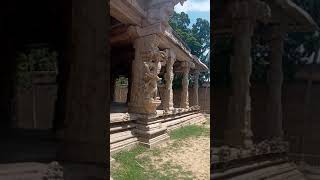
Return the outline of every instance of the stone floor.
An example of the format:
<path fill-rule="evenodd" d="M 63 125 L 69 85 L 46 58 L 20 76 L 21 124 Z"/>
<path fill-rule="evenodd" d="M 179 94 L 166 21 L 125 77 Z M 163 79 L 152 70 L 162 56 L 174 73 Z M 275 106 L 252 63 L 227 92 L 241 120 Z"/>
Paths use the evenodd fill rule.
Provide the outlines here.
<path fill-rule="evenodd" d="M 40 175 L 48 164 L 56 160 L 56 154 L 61 144 L 55 137 L 54 134 L 48 131 L 20 130 L 14 129 L 6 132 L 2 131 L 0 138 L 1 145 L 0 152 L 0 179 L 3 180 L 17 180 L 15 179 L 34 180 L 41 179 Z M 63 168 L 64 180 L 94 180 L 105 179 L 106 168 L 104 165 L 90 164 L 80 164 L 64 162 L 58 162 Z"/>
<path fill-rule="evenodd" d="M 50 162 L 55 159 L 58 148 L 60 144 L 58 140 L 54 136 L 54 134 L 48 131 L 38 130 L 37 131 L 31 130 L 22 130 L 14 129 L 6 132 L 2 132 L 2 134 L 0 137 L 1 146 L 0 151 L 0 163 L 28 162 L 32 161 L 33 162 Z"/>

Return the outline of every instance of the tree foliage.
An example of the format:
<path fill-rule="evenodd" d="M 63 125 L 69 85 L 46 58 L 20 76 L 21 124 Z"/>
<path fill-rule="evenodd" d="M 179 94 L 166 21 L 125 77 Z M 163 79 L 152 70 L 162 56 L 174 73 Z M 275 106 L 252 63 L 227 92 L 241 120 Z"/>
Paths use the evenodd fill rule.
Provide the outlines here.
<path fill-rule="evenodd" d="M 209 58 L 207 58 L 209 54 L 210 42 L 210 25 L 208 21 L 204 19 L 200 18 L 196 18 L 196 23 L 194 24 L 190 27 L 190 20 L 188 14 L 184 13 L 185 12 L 178 13 L 174 12 L 174 13 L 169 22 L 169 23 L 173 29 L 183 41 L 187 44 L 188 48 L 190 48 L 192 54 L 196 56 L 205 64 L 209 67 L 210 66 L 210 62 Z M 210 71 L 202 74 L 201 75 L 199 79 L 200 81 L 200 84 L 206 81 L 208 81 L 210 75 Z M 177 83 L 181 81 L 181 76 L 175 76 L 174 83 L 175 87 L 179 87 L 179 85 L 175 84 L 177 81 Z"/>
<path fill-rule="evenodd" d="M 57 69 L 57 60 L 58 56 L 57 52 L 53 51 L 48 48 L 36 48 L 34 49 L 27 50 L 24 52 L 20 52 L 17 57 L 17 76 L 16 74 L 17 85 L 23 88 L 27 89 L 31 87 L 32 79 L 32 73 L 36 71 L 56 71 Z"/>

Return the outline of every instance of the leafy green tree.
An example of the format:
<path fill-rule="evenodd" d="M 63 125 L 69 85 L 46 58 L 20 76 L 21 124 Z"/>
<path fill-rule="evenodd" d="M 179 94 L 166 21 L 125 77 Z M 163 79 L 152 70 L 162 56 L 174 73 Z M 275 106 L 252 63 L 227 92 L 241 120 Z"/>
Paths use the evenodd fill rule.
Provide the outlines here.
<path fill-rule="evenodd" d="M 196 56 L 204 63 L 209 67 L 210 63 L 209 53 L 208 53 L 210 46 L 210 25 L 208 21 L 204 19 L 199 18 L 197 19 L 195 24 L 193 24 L 191 28 L 190 25 L 190 20 L 188 14 L 184 13 L 185 12 L 178 13 L 174 12 L 174 13 L 169 22 L 169 23 L 173 29 L 178 35 L 186 44 L 187 46 L 190 50 L 192 54 Z M 200 79 L 200 84 L 206 81 L 208 81 L 210 74 L 210 72 L 205 72 L 200 76 L 199 81 Z M 181 76 L 176 75 L 174 81 L 174 87 L 179 88 L 180 86 L 179 84 L 175 84 L 181 82 Z"/>

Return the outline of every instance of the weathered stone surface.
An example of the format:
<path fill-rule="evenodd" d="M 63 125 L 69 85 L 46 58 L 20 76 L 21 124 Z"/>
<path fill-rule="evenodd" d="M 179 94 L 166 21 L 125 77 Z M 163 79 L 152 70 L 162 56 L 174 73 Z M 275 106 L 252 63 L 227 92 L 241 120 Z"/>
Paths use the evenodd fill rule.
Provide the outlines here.
<path fill-rule="evenodd" d="M 157 76 L 160 72 L 162 62 L 165 62 L 168 56 L 167 52 L 163 51 L 160 51 L 158 47 L 159 43 L 159 38 L 156 34 L 143 37 L 139 38 L 135 41 L 135 58 L 133 62 L 132 69 L 133 75 L 131 91 L 131 96 L 129 106 L 129 112 L 145 114 L 155 114 L 157 108 L 161 103 L 158 96 L 157 82 L 161 79 Z"/>
<path fill-rule="evenodd" d="M 56 180 L 64 180 L 63 172 L 63 168 L 57 162 L 53 162 L 49 164 L 37 163 L 23 163 L 1 164 L 0 167 L 0 179 L 3 180 Z"/>
<path fill-rule="evenodd" d="M 234 49 L 234 56 L 231 60 L 230 70 L 232 75 L 232 96 L 230 97 L 229 108 L 228 126 L 225 134 L 226 138 L 226 143 L 234 146 L 250 148 L 252 146 L 252 142 L 251 138 L 253 135 L 251 129 L 251 111 L 250 88 L 251 63 L 251 39 L 253 32 L 253 25 L 251 19 L 249 18 L 250 14 L 250 3 L 247 1 L 242 1 L 240 2 L 236 2 L 233 4 L 234 8 L 233 15 L 234 18 L 233 21 Z"/>
<path fill-rule="evenodd" d="M 72 44 L 70 48 L 70 70 L 68 78 L 66 105 L 66 112 L 64 138 L 63 148 L 59 154 L 60 158 L 77 162 L 105 162 L 106 157 L 105 144 L 105 127 L 106 123 L 105 118 L 107 110 L 107 104 L 110 90 L 108 86 L 109 79 L 107 75 L 109 71 L 106 54 L 108 45 L 106 37 L 107 33 L 107 21 L 106 10 L 107 2 L 98 0 L 72 0 L 72 21 L 70 22 L 72 26 L 72 37 Z"/>
<path fill-rule="evenodd" d="M 196 70 L 195 71 L 193 74 L 194 78 L 193 76 L 194 79 L 193 90 L 194 103 L 194 106 L 198 107 L 199 105 L 198 95 L 199 85 L 199 72 L 200 71 Z"/>
<path fill-rule="evenodd" d="M 144 22 L 144 24 L 150 24 L 159 23 L 159 22 L 164 24 L 167 26 L 169 26 L 168 22 L 170 18 L 174 11 L 174 6 L 180 2 L 182 4 L 187 0 L 152 0 L 148 3 L 147 18 L 147 22 Z"/>
<path fill-rule="evenodd" d="M 285 35 L 283 27 L 279 25 L 274 25 L 272 31 L 271 50 L 270 63 L 268 75 L 268 86 L 267 111 L 266 111 L 269 121 L 266 122 L 266 138 L 272 138 L 276 137 L 281 138 L 283 137 L 282 122 L 282 85 L 283 81 L 282 62 L 282 57 L 284 50 L 284 39 Z"/>
<path fill-rule="evenodd" d="M 189 76 L 190 66 L 188 62 L 184 62 L 182 63 L 183 67 L 182 66 L 183 70 L 182 87 L 181 100 L 180 107 L 183 108 L 188 109 L 189 107 L 189 96 L 188 98 L 189 94 L 188 92 L 189 80 Z"/>
<path fill-rule="evenodd" d="M 174 109 L 173 104 L 173 94 L 172 83 L 174 75 L 173 70 L 173 65 L 176 59 L 174 51 L 170 50 L 169 56 L 167 61 L 166 66 L 165 80 L 166 82 L 165 87 L 165 91 L 164 98 L 162 102 L 164 111 L 167 113 L 169 113 Z"/>

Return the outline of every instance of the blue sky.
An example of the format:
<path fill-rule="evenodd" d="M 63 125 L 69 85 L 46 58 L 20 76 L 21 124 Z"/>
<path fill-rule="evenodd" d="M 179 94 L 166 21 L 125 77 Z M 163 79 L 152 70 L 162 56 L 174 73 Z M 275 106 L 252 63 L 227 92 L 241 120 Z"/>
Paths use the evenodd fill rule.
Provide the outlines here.
<path fill-rule="evenodd" d="M 197 18 L 202 18 L 208 20 L 210 23 L 210 0 L 187 0 L 186 3 L 185 1 L 183 6 L 182 6 L 179 4 L 178 3 L 175 7 L 175 11 L 179 13 L 182 12 L 184 12 L 188 14 L 191 22 L 190 25 L 190 26 L 194 23 L 195 23 Z"/>

